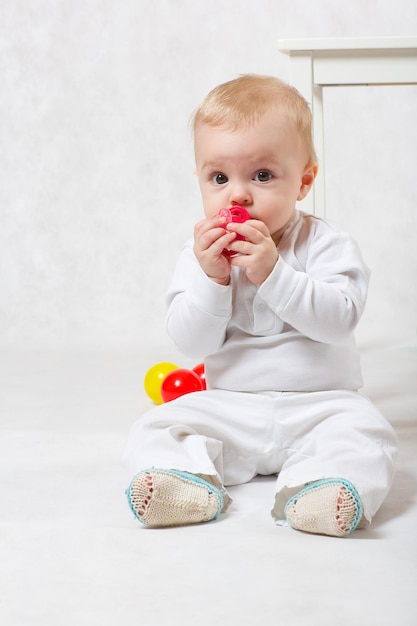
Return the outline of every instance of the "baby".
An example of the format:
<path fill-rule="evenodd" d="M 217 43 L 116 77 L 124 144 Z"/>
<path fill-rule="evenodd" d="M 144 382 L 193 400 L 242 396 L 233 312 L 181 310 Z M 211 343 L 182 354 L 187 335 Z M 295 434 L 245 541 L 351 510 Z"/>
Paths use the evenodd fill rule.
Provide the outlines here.
<path fill-rule="evenodd" d="M 296 206 L 311 190 L 318 168 L 312 137 L 310 109 L 298 91 L 274 77 L 245 75 L 216 87 L 205 99 L 194 116 L 195 159 L 205 218 L 195 226 L 193 240 L 186 243 L 180 256 L 168 292 L 167 332 L 178 348 L 189 357 L 204 359 L 207 391 L 191 393 L 150 410 L 132 426 L 125 452 L 125 464 L 132 479 L 126 495 L 136 518 L 149 528 L 214 521 L 231 503 L 226 487 L 246 483 L 257 475 L 277 475 L 272 512 L 275 522 L 306 532 L 342 537 L 369 523 L 389 491 L 393 476 L 396 438 L 392 428 L 376 408 L 356 391 L 362 386 L 359 358 L 353 335 L 365 306 L 369 273 L 355 242 L 348 234 L 324 220 L 300 211 Z M 227 219 L 224 208 L 243 207 L 251 217 L 238 223 Z"/>

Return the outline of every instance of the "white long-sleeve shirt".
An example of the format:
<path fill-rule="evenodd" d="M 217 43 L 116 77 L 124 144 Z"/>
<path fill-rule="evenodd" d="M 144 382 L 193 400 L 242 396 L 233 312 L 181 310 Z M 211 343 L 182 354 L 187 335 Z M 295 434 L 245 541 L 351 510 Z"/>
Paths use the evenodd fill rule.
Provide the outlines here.
<path fill-rule="evenodd" d="M 265 282 L 259 286 L 250 282 L 242 269 L 233 267 L 229 286 L 220 286 L 205 275 L 193 252 L 193 241 L 186 243 L 178 261 L 167 296 L 167 332 L 176 345 L 185 355 L 204 360 L 208 387 L 237 391 L 310 391 L 340 389 L 357 390 L 362 384 L 359 357 L 355 344 L 354 331 L 364 309 L 370 273 L 353 238 L 325 220 L 298 211 L 281 239 L 277 264 Z"/>

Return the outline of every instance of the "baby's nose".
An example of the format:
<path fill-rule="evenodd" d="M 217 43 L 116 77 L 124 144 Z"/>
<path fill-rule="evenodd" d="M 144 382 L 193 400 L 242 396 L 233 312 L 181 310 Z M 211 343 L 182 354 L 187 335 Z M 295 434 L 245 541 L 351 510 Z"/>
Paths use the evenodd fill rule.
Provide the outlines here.
<path fill-rule="evenodd" d="M 252 198 L 251 194 L 249 190 L 246 186 L 241 185 L 237 185 L 231 190 L 230 199 L 230 203 L 232 206 L 236 205 L 247 206 L 252 204 Z"/>

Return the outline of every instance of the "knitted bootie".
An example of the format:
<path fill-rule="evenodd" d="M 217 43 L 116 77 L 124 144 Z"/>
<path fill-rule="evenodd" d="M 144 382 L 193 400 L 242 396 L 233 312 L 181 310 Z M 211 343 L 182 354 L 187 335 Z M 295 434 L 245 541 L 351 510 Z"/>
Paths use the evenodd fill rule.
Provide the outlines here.
<path fill-rule="evenodd" d="M 358 494 L 355 488 L 349 481 L 342 479 L 324 479 L 309 484 L 293 496 L 287 503 L 285 507 L 285 513 L 287 520 L 292 528 L 310 533 L 321 534 L 339 537 L 343 537 L 351 533 L 357 526 L 362 516 L 362 505 Z"/>
<path fill-rule="evenodd" d="M 224 503 L 222 491 L 199 476 L 190 473 L 173 470 L 153 469 L 141 471 L 134 477 L 126 492 L 131 510 L 139 521 L 149 527 L 162 527 L 186 525 L 209 521 L 217 518 L 223 508 Z"/>

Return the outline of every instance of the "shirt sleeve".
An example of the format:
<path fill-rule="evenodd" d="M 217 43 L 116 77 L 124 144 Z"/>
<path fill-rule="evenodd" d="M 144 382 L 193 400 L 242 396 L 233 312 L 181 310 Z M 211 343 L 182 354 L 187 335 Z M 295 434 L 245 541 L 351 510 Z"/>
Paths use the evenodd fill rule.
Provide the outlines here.
<path fill-rule="evenodd" d="M 168 335 L 182 353 L 191 357 L 205 357 L 217 351 L 224 341 L 227 326 L 232 314 L 232 287 L 220 285 L 211 280 L 201 269 L 193 253 L 191 244 L 187 244 L 182 251 L 175 269 L 167 294 L 167 316 L 166 327 Z"/>
<path fill-rule="evenodd" d="M 281 319 L 307 337 L 318 342 L 329 343 L 343 342 L 354 330 L 362 314 L 366 303 L 369 275 L 369 271 L 363 261 L 359 250 L 355 242 L 346 232 L 331 232 L 311 244 L 307 258 L 305 270 L 301 271 L 286 262 L 285 257 L 280 256 L 275 269 L 259 289 L 258 294 Z"/>

